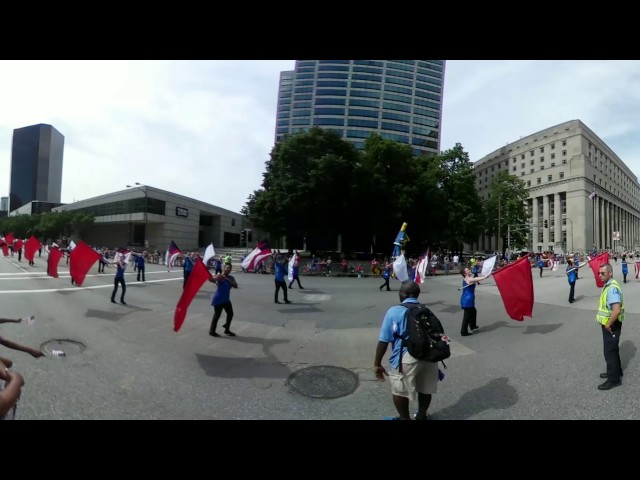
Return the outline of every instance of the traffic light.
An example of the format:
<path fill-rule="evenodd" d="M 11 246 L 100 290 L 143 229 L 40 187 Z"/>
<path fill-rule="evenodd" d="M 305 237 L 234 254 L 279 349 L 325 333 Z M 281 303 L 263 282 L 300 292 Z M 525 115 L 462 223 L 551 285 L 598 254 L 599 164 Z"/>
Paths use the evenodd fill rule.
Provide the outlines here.
<path fill-rule="evenodd" d="M 243 230 L 241 233 L 241 245 L 244 244 L 246 244 L 247 238 L 247 230 Z"/>
<path fill-rule="evenodd" d="M 544 228 L 548 228 L 548 221 L 546 220 L 544 220 Z"/>

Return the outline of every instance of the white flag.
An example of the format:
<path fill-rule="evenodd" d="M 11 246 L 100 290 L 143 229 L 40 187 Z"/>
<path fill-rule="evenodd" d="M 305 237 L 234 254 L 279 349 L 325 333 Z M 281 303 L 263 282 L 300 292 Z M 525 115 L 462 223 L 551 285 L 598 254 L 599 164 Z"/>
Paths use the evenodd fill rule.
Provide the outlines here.
<path fill-rule="evenodd" d="M 393 263 L 393 270 L 396 278 L 401 281 L 405 281 L 409 279 L 407 270 L 407 266 L 404 254 L 401 254 Z"/>
<path fill-rule="evenodd" d="M 497 258 L 494 254 L 494 256 L 484 260 L 483 263 L 482 270 L 480 274 L 480 276 L 484 277 L 490 275 L 492 272 Z"/>
<path fill-rule="evenodd" d="M 76 246 L 75 242 L 72 239 L 69 243 L 69 250 L 73 250 Z"/>
<path fill-rule="evenodd" d="M 289 282 L 293 282 L 293 269 L 296 261 L 297 253 L 296 253 L 294 254 L 293 254 L 288 264 L 288 278 Z"/>
<path fill-rule="evenodd" d="M 425 282 L 426 280 L 428 264 L 429 264 L 429 260 L 425 257 L 423 257 L 418 263 L 416 267 L 416 275 L 417 283 L 421 284 Z"/>
<path fill-rule="evenodd" d="M 206 267 L 208 265 L 208 261 L 215 256 L 215 250 L 213 245 L 212 243 L 206 248 L 203 259 L 203 263 Z"/>

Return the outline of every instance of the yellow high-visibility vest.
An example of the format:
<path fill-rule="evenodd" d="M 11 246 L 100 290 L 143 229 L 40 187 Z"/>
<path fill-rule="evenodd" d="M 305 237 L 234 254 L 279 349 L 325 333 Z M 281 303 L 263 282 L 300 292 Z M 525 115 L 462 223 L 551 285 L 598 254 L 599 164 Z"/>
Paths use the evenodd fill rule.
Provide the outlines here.
<path fill-rule="evenodd" d="M 605 325 L 608 321 L 611 315 L 611 311 L 607 303 L 607 298 L 608 290 L 612 287 L 617 287 L 620 292 L 621 302 L 621 306 L 620 313 L 616 319 L 621 322 L 624 320 L 624 303 L 622 290 L 619 284 L 616 280 L 612 279 L 610 283 L 604 287 L 601 293 L 598 312 L 596 315 L 596 322 L 600 324 Z"/>

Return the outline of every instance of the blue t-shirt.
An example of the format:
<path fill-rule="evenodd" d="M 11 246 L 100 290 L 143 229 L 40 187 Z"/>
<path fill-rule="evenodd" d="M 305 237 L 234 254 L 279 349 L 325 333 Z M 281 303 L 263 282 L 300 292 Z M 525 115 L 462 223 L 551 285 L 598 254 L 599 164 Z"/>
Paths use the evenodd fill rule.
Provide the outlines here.
<path fill-rule="evenodd" d="M 137 268 L 144 268 L 145 262 L 144 257 L 141 255 L 139 255 L 135 257 L 135 261 Z"/>
<path fill-rule="evenodd" d="M 389 308 L 383 320 L 379 337 L 379 341 L 387 343 L 392 343 L 392 352 L 389 361 L 391 367 L 395 369 L 399 369 L 401 356 L 407 352 L 407 348 L 402 346 L 402 339 L 408 335 L 406 322 L 407 318 L 407 308 L 398 305 Z M 419 304 L 418 300 L 414 298 L 406 298 L 403 303 L 412 303 Z"/>
<path fill-rule="evenodd" d="M 185 272 L 191 272 L 193 268 L 193 262 L 190 257 L 185 257 L 183 266 Z"/>
<path fill-rule="evenodd" d="M 117 279 L 124 279 L 124 272 L 126 268 L 126 264 L 124 268 L 120 266 L 119 262 L 116 266 L 117 266 L 117 269 L 115 277 Z"/>
<path fill-rule="evenodd" d="M 282 262 L 275 262 L 275 280 L 278 281 L 284 281 L 285 275 L 287 269 L 284 263 Z"/>
<path fill-rule="evenodd" d="M 568 265 L 566 269 L 568 273 L 568 280 L 569 284 L 575 283 L 577 278 L 577 271 L 574 266 Z M 569 273 L 569 270 L 573 270 L 571 271 Z"/>
<path fill-rule="evenodd" d="M 235 280 L 233 276 L 229 275 L 228 277 L 218 281 L 217 284 L 217 289 L 212 298 L 211 306 L 221 305 L 230 301 L 230 293 L 232 286 L 231 280 Z"/>
<path fill-rule="evenodd" d="M 472 285 L 466 286 L 468 285 L 465 279 L 463 279 L 462 283 L 461 308 L 469 308 L 475 306 L 475 287 L 478 285 L 475 283 L 470 284 Z"/>
<path fill-rule="evenodd" d="M 628 274 L 628 266 L 626 262 L 623 262 L 622 265 L 622 273 L 624 274 Z"/>

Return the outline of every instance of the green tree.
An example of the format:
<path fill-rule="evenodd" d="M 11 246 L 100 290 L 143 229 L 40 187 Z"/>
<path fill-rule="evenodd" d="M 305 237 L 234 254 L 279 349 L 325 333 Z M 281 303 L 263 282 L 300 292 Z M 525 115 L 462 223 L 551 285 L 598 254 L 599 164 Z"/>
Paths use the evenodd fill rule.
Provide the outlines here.
<path fill-rule="evenodd" d="M 94 219 L 93 215 L 79 212 L 67 211 L 61 211 L 59 212 L 49 212 L 41 214 L 25 215 L 20 215 L 6 218 L 0 221 L 0 231 L 4 233 L 13 232 L 15 237 L 19 236 L 25 238 L 33 234 L 42 241 L 54 240 L 75 235 L 81 238 L 94 223 Z"/>
<path fill-rule="evenodd" d="M 408 231 L 415 232 L 413 222 L 418 220 L 413 213 L 417 211 L 415 201 L 421 194 L 420 186 L 417 181 L 420 177 L 418 167 L 409 145 L 386 139 L 374 133 L 365 142 L 360 161 L 357 167 L 353 189 L 353 210 L 347 213 L 352 226 L 361 234 L 356 234 L 360 246 L 372 245 L 376 252 L 391 252 L 396 235 L 403 222 L 410 223 Z M 410 233 L 409 238 L 414 238 L 414 233 Z"/>
<path fill-rule="evenodd" d="M 490 188 L 489 196 L 484 205 L 487 220 L 485 233 L 490 236 L 500 236 L 502 240 L 501 252 L 503 255 L 509 243 L 507 236 L 510 229 L 512 248 L 526 246 L 529 232 L 529 217 L 526 205 L 526 201 L 529 195 L 524 181 L 510 174 L 506 171 L 501 171 L 495 177 Z"/>
<path fill-rule="evenodd" d="M 441 219 L 435 227 L 440 233 L 439 238 L 444 245 L 450 250 L 457 251 L 461 250 L 464 243 L 473 244 L 483 232 L 484 216 L 481 200 L 475 188 L 475 181 L 472 164 L 469 159 L 468 153 L 464 151 L 461 143 L 456 143 L 455 147 L 441 153 L 434 161 L 439 162 L 438 186 L 442 203 L 437 207 L 441 209 Z"/>
<path fill-rule="evenodd" d="M 257 228 L 263 229 L 275 236 L 287 235 L 289 242 L 301 243 L 302 237 L 307 237 L 309 248 L 321 248 L 335 244 L 337 234 L 344 234 L 349 221 L 345 215 L 351 208 L 351 196 L 350 187 L 354 181 L 354 170 L 359 158 L 358 152 L 352 144 L 344 140 L 334 131 L 313 127 L 308 131 L 286 137 L 273 148 L 263 176 L 262 189 L 254 191 L 242 211 Z"/>

